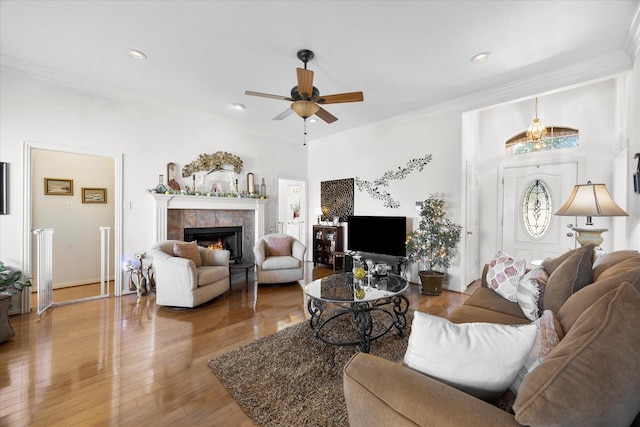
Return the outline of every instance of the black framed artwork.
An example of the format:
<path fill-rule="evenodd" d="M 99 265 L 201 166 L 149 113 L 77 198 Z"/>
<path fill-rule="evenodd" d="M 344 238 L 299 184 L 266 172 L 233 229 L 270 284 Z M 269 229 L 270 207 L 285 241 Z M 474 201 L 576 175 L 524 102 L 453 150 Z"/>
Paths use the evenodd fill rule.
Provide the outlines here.
<path fill-rule="evenodd" d="M 8 163 L 4 162 L 0 162 L 0 215 L 7 215 L 8 213 Z"/>

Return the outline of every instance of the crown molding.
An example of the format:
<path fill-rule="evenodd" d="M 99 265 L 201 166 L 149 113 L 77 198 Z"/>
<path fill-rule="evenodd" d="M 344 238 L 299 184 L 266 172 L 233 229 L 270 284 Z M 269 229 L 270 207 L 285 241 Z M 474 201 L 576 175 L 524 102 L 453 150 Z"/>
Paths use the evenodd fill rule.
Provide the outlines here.
<path fill-rule="evenodd" d="M 182 115 L 205 122 L 213 123 L 222 127 L 227 127 L 240 130 L 246 134 L 290 146 L 300 146 L 300 139 L 286 136 L 277 132 L 258 128 L 224 118 L 218 115 L 174 102 L 146 96 L 137 96 L 129 92 L 92 84 L 59 71 L 3 55 L 0 55 L 0 70 L 7 71 L 45 81 L 58 86 L 86 92 L 143 108 L 162 111 L 166 113 Z"/>
<path fill-rule="evenodd" d="M 635 60 L 638 56 L 640 52 L 640 5 L 639 5 L 633 18 L 631 23 L 627 37 L 625 41 L 623 49 L 631 59 L 635 62 Z"/>
<path fill-rule="evenodd" d="M 371 124 L 365 125 L 332 135 L 311 141 L 317 143 L 359 135 L 378 128 L 410 122 L 427 117 L 453 111 L 465 112 L 493 107 L 497 105 L 586 85 L 600 81 L 614 78 L 631 70 L 632 66 L 631 59 L 623 50 L 615 51 L 584 61 L 495 87 L 433 105 Z"/>

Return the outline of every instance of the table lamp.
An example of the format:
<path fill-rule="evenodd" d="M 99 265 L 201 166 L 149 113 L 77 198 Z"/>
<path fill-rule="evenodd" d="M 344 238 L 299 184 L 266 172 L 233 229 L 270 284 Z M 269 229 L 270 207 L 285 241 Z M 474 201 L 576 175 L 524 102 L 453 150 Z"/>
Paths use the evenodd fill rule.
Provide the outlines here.
<path fill-rule="evenodd" d="M 575 185 L 573 190 L 567 201 L 564 204 L 555 214 L 561 216 L 587 216 L 586 226 L 593 226 L 592 219 L 593 216 L 628 216 L 628 214 L 614 202 L 606 188 L 605 184 L 593 184 L 589 180 L 588 183 Z M 602 228 L 590 228 L 574 227 L 572 228 L 577 234 L 576 239 L 582 246 L 592 243 L 598 246 L 603 242 L 602 233 L 609 230 Z"/>

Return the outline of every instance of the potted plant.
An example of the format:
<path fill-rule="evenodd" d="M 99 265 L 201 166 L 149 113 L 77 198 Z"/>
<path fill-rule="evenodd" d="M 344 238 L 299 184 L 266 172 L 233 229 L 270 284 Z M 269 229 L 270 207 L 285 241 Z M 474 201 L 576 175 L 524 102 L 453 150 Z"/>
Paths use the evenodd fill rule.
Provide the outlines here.
<path fill-rule="evenodd" d="M 420 218 L 417 230 L 408 235 L 406 243 L 407 258 L 411 261 L 424 264 L 425 270 L 420 270 L 419 274 L 422 285 L 422 292 L 428 295 L 439 295 L 442 290 L 442 282 L 446 273 L 436 270 L 437 266 L 445 269 L 449 267 L 454 256 L 461 237 L 461 226 L 453 222 L 446 216 L 444 199 L 436 193 L 429 196 L 423 203 L 420 213 Z"/>
<path fill-rule="evenodd" d="M 21 281 L 22 274 L 20 271 L 7 269 L 2 261 L 0 261 L 0 343 L 6 341 L 14 336 L 15 334 L 8 320 L 8 312 L 10 308 L 12 296 L 22 291 L 24 287 L 32 286 L 30 280 Z"/>

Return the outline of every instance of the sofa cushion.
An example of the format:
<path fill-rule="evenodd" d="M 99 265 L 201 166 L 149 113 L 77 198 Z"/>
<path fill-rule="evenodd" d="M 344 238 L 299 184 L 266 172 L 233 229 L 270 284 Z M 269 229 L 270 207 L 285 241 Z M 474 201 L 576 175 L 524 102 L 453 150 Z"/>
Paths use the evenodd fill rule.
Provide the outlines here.
<path fill-rule="evenodd" d="M 523 259 L 515 259 L 499 250 L 489 264 L 487 275 L 487 282 L 489 287 L 504 298 L 513 302 L 517 301 L 516 293 L 519 281 L 525 272 L 527 262 Z"/>
<path fill-rule="evenodd" d="M 542 261 L 542 266 L 546 272 L 550 275 L 565 261 L 569 258 L 573 256 L 578 253 L 588 252 L 591 258 L 592 264 L 595 256 L 595 244 L 589 244 L 566 252 L 558 257 L 554 258 L 548 258 Z"/>
<path fill-rule="evenodd" d="M 178 257 L 189 259 L 194 262 L 196 267 L 202 266 L 202 259 L 199 252 L 197 242 L 192 242 L 175 243 L 173 249 L 174 255 Z"/>
<path fill-rule="evenodd" d="M 404 363 L 411 368 L 482 399 L 496 399 L 508 388 L 521 368 L 534 343 L 537 327 L 532 324 L 519 327 L 486 323 L 455 324 L 445 319 L 422 312 L 415 312 Z"/>
<path fill-rule="evenodd" d="M 271 270 L 292 269 L 300 267 L 300 260 L 297 259 L 291 256 L 271 256 L 266 259 L 262 264 L 262 270 Z"/>
<path fill-rule="evenodd" d="M 448 318 L 451 322 L 459 324 L 464 323 L 482 322 L 487 323 L 492 323 L 508 325 L 528 324 L 532 322 L 524 316 L 519 317 L 479 307 L 468 305 L 462 305 L 455 310 Z"/>
<path fill-rule="evenodd" d="M 572 294 L 593 281 L 592 260 L 590 251 L 576 251 L 552 271 L 549 277 L 545 290 L 544 301 L 544 308 L 552 311 L 557 314 L 561 307 Z"/>
<path fill-rule="evenodd" d="M 634 250 L 621 250 L 619 251 L 611 252 L 597 259 L 593 266 L 594 274 L 594 280 L 598 280 L 600 275 L 605 271 L 617 264 L 623 261 L 625 261 L 631 258 L 636 258 L 640 259 L 640 253 Z"/>
<path fill-rule="evenodd" d="M 538 306 L 539 292 L 538 282 L 533 278 L 533 272 L 536 270 L 532 270 L 524 275 L 518 284 L 517 291 L 517 302 L 523 313 L 528 319 L 533 321 L 539 318 Z"/>
<path fill-rule="evenodd" d="M 203 266 L 197 269 L 198 282 L 198 286 L 205 286 L 216 282 L 229 276 L 229 269 L 225 266 Z"/>
<path fill-rule="evenodd" d="M 517 395 L 522 382 L 526 376 L 536 368 L 559 342 L 559 338 L 555 328 L 554 315 L 550 310 L 546 310 L 534 323 L 537 328 L 536 338 L 533 346 L 522 368 L 517 375 L 516 378 L 509 388 L 516 395 Z"/>
<path fill-rule="evenodd" d="M 640 374 L 640 358 L 637 353 L 640 346 L 640 329 L 638 325 L 638 314 L 640 310 L 640 293 L 630 284 L 624 283 L 601 298 L 581 315 L 564 338 L 538 367 L 524 379 L 514 405 L 516 421 L 524 425 L 625 426 L 631 423 L 640 410 Z"/>
<path fill-rule="evenodd" d="M 266 256 L 290 256 L 291 254 L 292 240 L 290 236 L 266 236 L 265 240 L 267 252 Z"/>
<path fill-rule="evenodd" d="M 628 259 L 627 259 L 616 264 L 604 271 L 598 276 L 598 281 L 607 279 L 614 276 L 618 275 L 619 273 L 627 271 L 631 269 L 636 269 L 640 268 L 640 256 Z"/>
<path fill-rule="evenodd" d="M 640 267 L 633 269 L 628 269 L 614 276 L 599 280 L 573 294 L 565 303 L 558 312 L 557 317 L 565 334 L 567 334 L 581 314 L 597 301 L 603 296 L 615 289 L 624 282 L 628 282 L 640 289 Z"/>
<path fill-rule="evenodd" d="M 478 288 L 473 294 L 473 295 L 466 300 L 464 305 L 474 306 L 506 314 L 526 320 L 529 322 L 517 302 L 512 302 L 502 297 L 489 288 Z"/>

